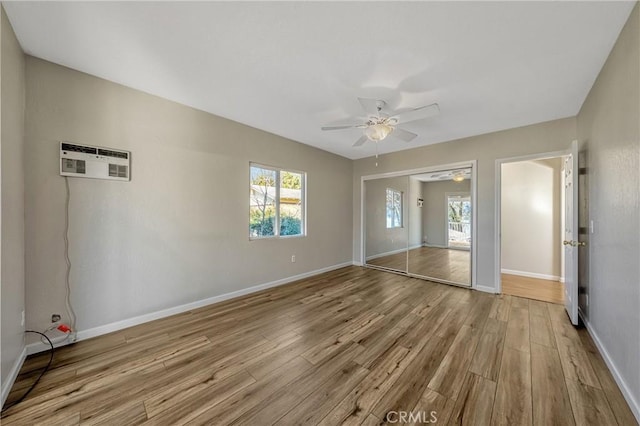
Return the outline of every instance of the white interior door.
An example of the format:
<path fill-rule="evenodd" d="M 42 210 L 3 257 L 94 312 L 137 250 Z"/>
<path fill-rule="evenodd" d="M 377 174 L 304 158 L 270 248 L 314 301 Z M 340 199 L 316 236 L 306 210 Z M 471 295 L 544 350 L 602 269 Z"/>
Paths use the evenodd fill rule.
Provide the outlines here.
<path fill-rule="evenodd" d="M 564 241 L 563 241 L 565 253 L 564 259 L 565 265 L 565 307 L 572 323 L 578 325 L 578 249 L 581 244 L 578 240 L 578 151 L 577 141 L 573 141 L 570 150 L 570 154 L 564 158 L 565 194 L 565 218 Z"/>

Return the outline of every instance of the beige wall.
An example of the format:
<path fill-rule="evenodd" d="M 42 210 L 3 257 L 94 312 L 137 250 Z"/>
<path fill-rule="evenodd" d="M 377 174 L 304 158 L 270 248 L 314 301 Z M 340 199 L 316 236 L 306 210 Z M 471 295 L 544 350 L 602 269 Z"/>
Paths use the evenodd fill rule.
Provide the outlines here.
<path fill-rule="evenodd" d="M 24 56 L 3 9 L 1 11 L 1 54 L 0 81 L 1 101 L 0 110 L 1 120 L 0 151 L 1 209 L 0 213 L 1 229 L 0 295 L 1 303 L 1 362 L 2 398 L 6 397 L 10 383 L 9 376 L 24 348 L 24 327 L 21 323 L 22 312 L 25 308 L 24 221 L 24 95 L 25 88 L 24 73 Z"/>
<path fill-rule="evenodd" d="M 548 279 L 559 280 L 561 276 L 561 267 L 560 263 L 562 246 L 561 223 L 561 180 L 562 164 L 561 157 L 547 160 L 506 163 L 502 165 L 501 228 L 501 265 L 503 272 Z"/>
<path fill-rule="evenodd" d="M 361 221 L 360 202 L 360 184 L 361 176 L 404 170 L 414 169 L 477 160 L 477 207 L 476 205 L 478 239 L 475 248 L 478 254 L 477 271 L 477 284 L 488 290 L 496 288 L 497 278 L 494 273 L 496 241 L 494 236 L 495 228 L 495 159 L 506 158 L 567 149 L 576 137 L 576 118 L 567 118 L 509 130 L 388 154 L 381 156 L 376 167 L 374 158 L 367 158 L 355 161 L 353 182 L 354 194 L 353 206 L 354 217 L 353 255 L 356 260 L 361 260 L 360 247 Z"/>
<path fill-rule="evenodd" d="M 577 117 L 579 140 L 586 155 L 589 201 L 588 216 L 580 221 L 587 226 L 589 221 L 594 222 L 594 234 L 581 236 L 588 244 L 589 272 L 580 274 L 590 278 L 582 290 L 589 298 L 581 297 L 581 308 L 592 330 L 623 380 L 622 386 L 635 408 L 636 416 L 640 420 L 640 212 L 640 8 L 637 3 Z"/>
<path fill-rule="evenodd" d="M 446 228 L 448 219 L 446 193 L 466 193 L 470 195 L 471 189 L 471 182 L 468 178 L 461 182 L 447 181 L 439 181 L 425 182 L 422 184 L 424 197 L 423 218 L 423 239 L 428 246 L 447 247 L 448 245 Z"/>
<path fill-rule="evenodd" d="M 63 178 L 58 175 L 59 140 L 132 150 L 132 179 L 129 183 L 71 178 L 70 253 L 72 265 L 72 301 L 76 311 L 80 331 L 350 261 L 352 257 L 352 162 L 347 159 L 283 138 L 32 57 L 27 57 L 26 164 L 26 246 L 28 327 L 43 329 L 53 312 L 65 315 L 63 239 L 65 189 Z M 308 237 L 248 241 L 249 161 L 307 172 Z M 290 261 L 295 253 L 296 263 Z"/>

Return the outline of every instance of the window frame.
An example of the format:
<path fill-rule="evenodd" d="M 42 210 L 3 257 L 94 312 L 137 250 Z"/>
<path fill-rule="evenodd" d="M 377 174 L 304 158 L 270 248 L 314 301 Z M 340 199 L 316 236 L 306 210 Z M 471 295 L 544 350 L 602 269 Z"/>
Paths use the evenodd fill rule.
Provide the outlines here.
<path fill-rule="evenodd" d="M 385 191 L 385 221 L 386 229 L 399 229 L 404 228 L 404 192 L 393 188 L 387 187 Z M 394 200 L 393 193 L 399 194 L 399 226 L 388 226 L 387 220 L 388 216 L 388 209 L 389 207 L 387 202 L 389 190 L 392 192 L 392 208 L 395 203 Z"/>
<path fill-rule="evenodd" d="M 274 235 L 262 236 L 252 236 L 249 231 L 249 241 L 276 239 L 280 239 L 299 238 L 307 236 L 307 198 L 306 194 L 307 188 L 307 173 L 296 169 L 266 165 L 262 163 L 253 162 L 249 162 L 250 190 L 251 186 L 252 168 L 260 168 L 276 172 L 275 200 L 274 207 L 275 208 L 274 229 Z M 280 226 L 281 222 L 280 217 L 280 198 L 281 172 L 289 172 L 301 175 L 301 200 L 300 204 L 302 209 L 301 226 L 301 233 L 296 235 L 280 235 Z M 251 214 L 251 203 L 249 209 L 249 219 Z"/>

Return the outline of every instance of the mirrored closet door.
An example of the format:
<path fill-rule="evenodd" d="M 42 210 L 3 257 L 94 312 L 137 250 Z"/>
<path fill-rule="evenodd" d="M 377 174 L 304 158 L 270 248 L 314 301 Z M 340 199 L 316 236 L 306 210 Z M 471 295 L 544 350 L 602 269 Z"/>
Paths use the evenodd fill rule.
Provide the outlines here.
<path fill-rule="evenodd" d="M 446 170 L 410 176 L 410 185 L 413 189 L 415 209 L 410 208 L 409 214 L 416 217 L 410 222 L 414 225 L 410 231 L 410 240 L 413 244 L 408 253 L 408 273 L 434 280 L 463 285 L 471 286 L 472 207 L 471 190 L 471 168 L 465 169 Z"/>
<path fill-rule="evenodd" d="M 364 260 L 367 266 L 389 270 L 434 281 L 466 286 L 471 286 L 472 270 L 473 225 L 472 168 L 467 166 L 392 177 L 365 179 L 363 187 L 363 212 Z"/>
<path fill-rule="evenodd" d="M 407 272 L 408 228 L 407 195 L 409 180 L 407 176 L 384 178 L 365 181 L 364 192 L 365 263 L 370 266 L 393 270 L 399 272 Z"/>

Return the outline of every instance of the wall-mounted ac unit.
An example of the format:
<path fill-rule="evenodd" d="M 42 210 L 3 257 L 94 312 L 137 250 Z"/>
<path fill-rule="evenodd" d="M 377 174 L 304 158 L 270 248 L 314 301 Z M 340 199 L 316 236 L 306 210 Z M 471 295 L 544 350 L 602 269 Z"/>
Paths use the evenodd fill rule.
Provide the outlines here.
<path fill-rule="evenodd" d="M 131 153 L 127 151 L 84 145 L 74 144 L 66 142 L 60 142 L 60 175 L 65 176 L 126 181 L 130 181 L 130 161 Z"/>

